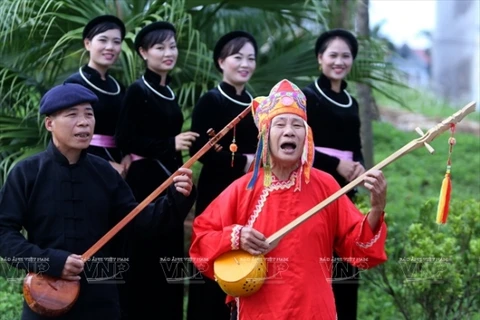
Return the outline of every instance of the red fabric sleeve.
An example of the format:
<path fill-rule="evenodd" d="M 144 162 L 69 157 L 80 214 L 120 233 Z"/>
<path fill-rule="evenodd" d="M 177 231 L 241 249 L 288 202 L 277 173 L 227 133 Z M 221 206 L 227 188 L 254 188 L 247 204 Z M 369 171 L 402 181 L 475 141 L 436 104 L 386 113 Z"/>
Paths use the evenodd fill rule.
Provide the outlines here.
<path fill-rule="evenodd" d="M 372 230 L 367 220 L 367 215 L 363 215 L 346 196 L 342 196 L 338 201 L 336 205 L 338 210 L 336 234 L 335 249 L 339 256 L 347 262 L 362 269 L 368 269 L 376 266 L 386 261 L 387 257 L 385 250 L 385 244 L 387 232 L 387 227 L 384 221 L 384 215 L 381 216 L 376 230 Z"/>
<path fill-rule="evenodd" d="M 193 222 L 192 237 L 192 243 L 189 252 L 192 261 L 199 270 L 205 275 L 213 279 L 214 274 L 213 265 L 216 258 L 222 254 L 231 250 L 239 249 L 241 225 L 236 224 L 238 208 L 237 204 L 238 196 L 236 185 L 231 185 L 220 194 Z"/>

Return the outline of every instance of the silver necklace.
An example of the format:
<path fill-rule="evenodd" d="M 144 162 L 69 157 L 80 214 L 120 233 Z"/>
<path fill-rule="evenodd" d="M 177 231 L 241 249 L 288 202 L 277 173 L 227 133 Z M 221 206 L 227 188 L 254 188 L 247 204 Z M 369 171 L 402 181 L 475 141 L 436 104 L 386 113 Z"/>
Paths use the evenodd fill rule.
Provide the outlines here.
<path fill-rule="evenodd" d="M 250 97 L 251 101 L 248 103 L 241 102 L 232 98 L 225 93 L 221 88 L 219 84 L 217 87 L 217 88 L 223 96 L 227 98 L 229 100 L 239 105 L 244 106 L 249 106 L 253 100 L 253 98 L 249 92 L 247 91 L 245 91 L 248 96 Z"/>
<path fill-rule="evenodd" d="M 145 85 L 156 94 L 162 98 L 170 101 L 175 99 L 175 95 L 174 93 L 168 85 L 166 85 L 166 87 L 170 92 L 172 96 L 173 97 L 168 97 L 163 95 L 152 87 L 149 84 L 145 79 L 143 75 L 142 74 L 142 79 Z"/>
<path fill-rule="evenodd" d="M 340 107 L 346 108 L 351 107 L 352 103 L 352 99 L 348 92 L 344 89 L 343 92 L 347 95 L 348 99 L 349 100 L 347 104 L 342 104 L 335 101 L 326 95 L 321 89 L 318 85 L 317 81 L 315 81 L 315 85 L 318 91 L 328 100 L 334 104 Z"/>
<path fill-rule="evenodd" d="M 84 75 L 82 71 L 82 70 L 81 66 L 79 69 L 79 73 L 83 80 L 90 86 L 96 90 L 104 94 L 109 95 L 117 95 L 119 94 L 121 90 L 120 86 L 116 80 L 111 76 L 109 74 L 109 77 L 113 80 L 117 87 L 117 91 L 115 92 L 109 92 L 99 88 L 89 81 Z"/>

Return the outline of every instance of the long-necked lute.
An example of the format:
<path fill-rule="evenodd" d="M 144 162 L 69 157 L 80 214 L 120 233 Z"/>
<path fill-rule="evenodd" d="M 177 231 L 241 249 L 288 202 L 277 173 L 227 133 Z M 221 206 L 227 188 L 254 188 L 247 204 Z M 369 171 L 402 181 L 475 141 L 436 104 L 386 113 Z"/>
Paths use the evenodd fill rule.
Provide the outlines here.
<path fill-rule="evenodd" d="M 214 262 L 214 273 L 215 279 L 223 291 L 229 295 L 235 297 L 239 297 L 252 295 L 260 289 L 266 278 L 267 274 L 267 264 L 264 255 L 253 255 L 241 249 L 227 252 L 217 258 Z M 467 115 L 475 110 L 475 102 L 471 102 L 463 108 L 429 130 L 419 138 L 413 140 L 361 175 L 336 192 L 271 235 L 266 239 L 269 244 L 275 245 L 285 236 L 294 229 L 321 210 L 352 189 L 363 182 L 367 174 L 372 170 L 380 170 L 396 160 L 410 152 L 423 146 L 427 147 L 430 153 L 434 151 L 428 143 L 447 130 L 453 125 L 459 122 Z M 416 132 L 422 132 L 418 127 Z"/>
<path fill-rule="evenodd" d="M 23 283 L 23 294 L 27 304 L 33 311 L 44 316 L 52 317 L 61 315 L 69 311 L 78 298 L 80 290 L 80 282 L 66 280 L 49 276 L 45 274 L 29 272 L 26 276 Z M 180 174 L 180 169 L 175 172 L 119 222 L 82 255 L 82 260 L 87 261 L 97 252 L 149 204 L 153 201 L 168 187 L 173 183 L 173 178 Z M 220 146 L 216 143 L 251 111 L 251 106 L 246 108 L 220 131 L 212 137 L 209 140 L 203 147 L 184 164 L 181 168 L 189 168 L 212 147 L 219 152 Z M 209 132 L 210 137 L 212 131 Z"/>

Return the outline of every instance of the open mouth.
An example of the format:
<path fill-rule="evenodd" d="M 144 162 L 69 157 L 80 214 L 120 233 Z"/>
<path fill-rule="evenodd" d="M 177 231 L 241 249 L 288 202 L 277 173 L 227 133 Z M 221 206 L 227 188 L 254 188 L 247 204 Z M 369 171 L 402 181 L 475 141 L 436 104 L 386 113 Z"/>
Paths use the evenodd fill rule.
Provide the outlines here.
<path fill-rule="evenodd" d="M 280 148 L 285 151 L 293 151 L 295 150 L 297 146 L 296 143 L 292 142 L 285 142 L 280 145 Z"/>

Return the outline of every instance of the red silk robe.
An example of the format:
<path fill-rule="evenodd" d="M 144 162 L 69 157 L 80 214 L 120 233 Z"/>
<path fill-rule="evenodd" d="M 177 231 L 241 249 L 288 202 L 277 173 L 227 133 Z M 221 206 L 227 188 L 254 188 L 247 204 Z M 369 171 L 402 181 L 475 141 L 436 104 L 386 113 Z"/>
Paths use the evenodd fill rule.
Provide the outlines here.
<path fill-rule="evenodd" d="M 340 256 L 352 264 L 362 269 L 371 268 L 386 261 L 387 257 L 384 249 L 387 231 L 387 227 L 382 217 L 376 230 L 371 230 L 366 218 L 346 196 L 342 196 L 289 233 L 279 243 L 277 247 L 265 255 L 268 266 L 267 279 L 259 291 L 248 297 L 236 298 L 238 315 L 239 320 L 256 319 L 269 320 L 274 319 L 278 320 L 337 319 L 333 293 L 331 288 L 332 260 L 334 247 Z M 247 174 L 234 182 L 226 189 L 194 220 L 190 256 L 193 262 L 204 275 L 213 278 L 213 263 L 218 256 L 230 250 L 240 249 L 240 230 L 242 226 L 251 226 L 268 237 L 281 228 L 331 195 L 339 189 L 337 182 L 329 175 L 316 169 L 312 169 L 310 182 L 306 184 L 302 174 L 301 190 L 295 190 L 296 172 L 292 173 L 290 180 L 280 181 L 274 177 L 271 186 L 263 187 L 263 170 L 259 175 L 256 185 L 251 191 L 246 188 L 252 173 Z"/>

